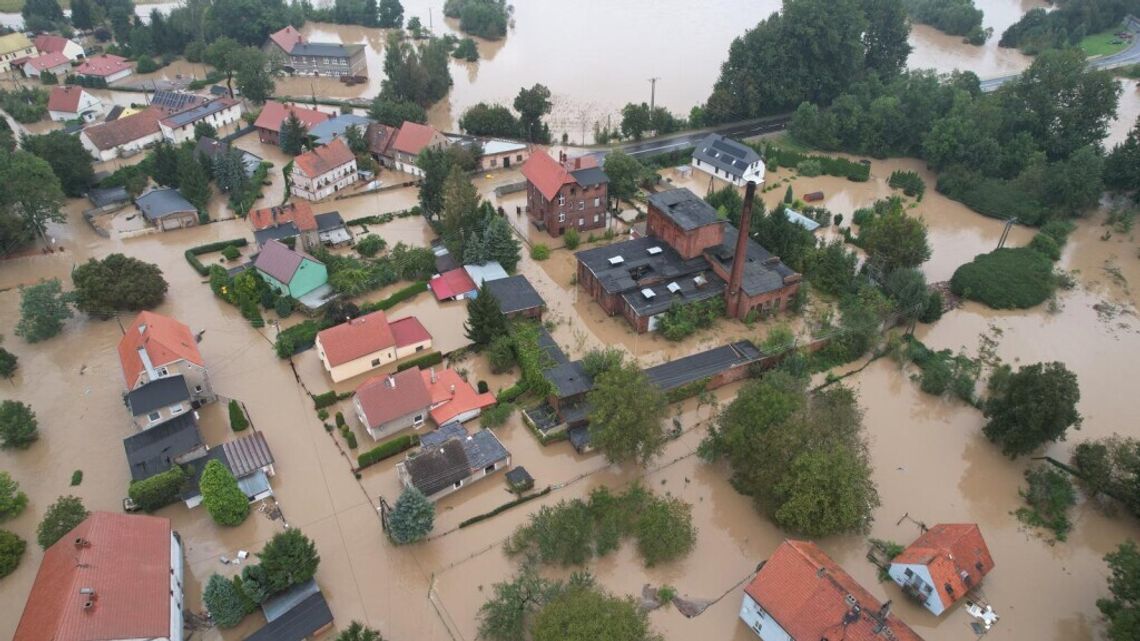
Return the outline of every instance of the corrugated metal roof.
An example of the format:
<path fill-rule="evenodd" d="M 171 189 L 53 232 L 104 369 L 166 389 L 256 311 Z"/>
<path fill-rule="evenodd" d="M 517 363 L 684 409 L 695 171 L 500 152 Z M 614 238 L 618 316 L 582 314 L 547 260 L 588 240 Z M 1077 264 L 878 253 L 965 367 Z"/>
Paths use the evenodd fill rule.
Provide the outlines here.
<path fill-rule="evenodd" d="M 256 432 L 222 444 L 223 452 L 231 470 L 235 477 L 241 478 L 274 463 L 274 459 L 264 436 L 261 432 Z"/>

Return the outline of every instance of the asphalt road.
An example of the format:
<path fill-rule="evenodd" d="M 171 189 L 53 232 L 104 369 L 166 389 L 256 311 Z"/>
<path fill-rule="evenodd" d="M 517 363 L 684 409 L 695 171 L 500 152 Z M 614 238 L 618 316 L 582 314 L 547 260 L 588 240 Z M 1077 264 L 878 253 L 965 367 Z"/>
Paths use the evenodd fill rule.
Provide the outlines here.
<path fill-rule="evenodd" d="M 792 118 L 790 114 L 727 124 L 694 132 L 686 132 L 645 141 L 632 141 L 619 144 L 607 149 L 593 151 L 589 153 L 597 158 L 599 163 L 603 162 L 606 155 L 612 151 L 621 151 L 632 156 L 651 156 L 689 147 L 693 147 L 710 133 L 716 133 L 735 138 L 746 138 L 784 130 Z"/>

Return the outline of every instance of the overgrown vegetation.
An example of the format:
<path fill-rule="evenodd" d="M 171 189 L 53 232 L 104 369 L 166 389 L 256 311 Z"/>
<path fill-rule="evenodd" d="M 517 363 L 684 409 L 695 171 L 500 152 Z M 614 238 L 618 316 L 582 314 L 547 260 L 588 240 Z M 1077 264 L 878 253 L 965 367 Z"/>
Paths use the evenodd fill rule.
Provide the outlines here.
<path fill-rule="evenodd" d="M 130 484 L 128 495 L 141 509 L 147 512 L 152 512 L 178 501 L 182 490 L 188 477 L 186 472 L 180 465 L 173 465 L 169 470 L 138 481 L 134 481 Z"/>
<path fill-rule="evenodd" d="M 371 449 L 361 453 L 357 456 L 358 468 L 362 469 L 403 452 L 417 445 L 419 441 L 417 435 L 409 434 L 396 437 L 383 442 Z"/>
<path fill-rule="evenodd" d="M 988 422 L 982 429 L 987 438 L 1001 446 L 1003 453 L 1011 457 L 1028 454 L 1045 444 L 1063 440 L 1069 427 L 1079 430 L 1082 418 L 1076 407 L 1081 397 L 1076 375 L 1060 362 L 1028 364 L 1013 372 L 1008 365 L 999 367 L 992 373 L 988 383 L 988 396 L 983 410 Z"/>
<path fill-rule="evenodd" d="M 1031 248 L 1004 248 L 976 256 L 974 260 L 959 267 L 951 277 L 951 291 L 956 295 L 980 302 L 994 309 L 1022 309 L 1035 306 L 1045 301 L 1052 295 L 1057 283 L 1050 258 Z"/>
<path fill-rule="evenodd" d="M 992 30 L 982 28 L 983 11 L 975 7 L 973 0 L 904 0 L 903 4 L 914 21 L 929 25 L 949 35 L 964 36 L 964 41 L 974 45 L 983 45 Z"/>
<path fill-rule="evenodd" d="M 1082 442 L 1075 447 L 1071 462 L 1081 483 L 1087 490 L 1091 498 L 1107 502 L 1112 498 L 1134 515 L 1140 515 L 1140 492 L 1135 491 L 1140 485 L 1140 441 L 1133 437 L 1114 435 L 1110 437 Z"/>
<path fill-rule="evenodd" d="M 906 336 L 900 351 L 903 358 L 919 367 L 921 371 L 919 379 L 920 388 L 923 392 L 937 396 L 951 394 L 967 403 L 973 404 L 977 403 L 975 389 L 981 371 L 981 363 L 976 359 L 971 358 L 962 351 L 956 354 L 946 349 L 933 352 L 920 341 L 912 336 Z"/>
<path fill-rule="evenodd" d="M 1019 490 L 1019 495 L 1024 499 L 1026 506 L 1017 509 L 1015 513 L 1019 520 L 1032 527 L 1040 527 L 1051 531 L 1056 540 L 1065 541 L 1072 525 L 1067 512 L 1076 502 L 1076 493 L 1068 477 L 1065 473 L 1047 465 L 1037 465 L 1025 472 L 1027 487 Z"/>

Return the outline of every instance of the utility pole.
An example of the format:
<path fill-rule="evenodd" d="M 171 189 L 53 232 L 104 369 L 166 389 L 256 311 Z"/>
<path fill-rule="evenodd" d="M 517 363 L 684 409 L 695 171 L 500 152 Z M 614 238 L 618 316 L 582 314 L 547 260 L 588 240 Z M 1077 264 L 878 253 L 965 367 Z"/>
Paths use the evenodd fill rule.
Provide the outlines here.
<path fill-rule="evenodd" d="M 433 31 L 434 30 L 433 23 L 433 10 L 430 6 L 429 9 L 429 31 Z"/>
<path fill-rule="evenodd" d="M 1005 221 L 1004 227 L 998 243 L 997 249 L 1003 248 L 1006 242 L 1012 226 L 1017 222 L 1016 217 L 1011 217 Z"/>
<path fill-rule="evenodd" d="M 655 106 L 655 90 L 656 82 L 661 78 L 657 77 L 653 77 L 648 80 L 651 84 L 651 92 L 650 111 L 652 112 Z"/>

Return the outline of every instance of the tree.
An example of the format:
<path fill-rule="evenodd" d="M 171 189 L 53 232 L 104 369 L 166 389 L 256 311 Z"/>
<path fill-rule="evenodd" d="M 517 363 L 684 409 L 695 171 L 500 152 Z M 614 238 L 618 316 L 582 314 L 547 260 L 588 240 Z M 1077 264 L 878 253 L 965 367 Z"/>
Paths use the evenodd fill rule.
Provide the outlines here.
<path fill-rule="evenodd" d="M 476 42 L 471 38 L 463 38 L 456 46 L 452 54 L 453 58 L 462 59 L 468 62 L 476 62 L 479 58 L 479 53 Z"/>
<path fill-rule="evenodd" d="M 434 525 L 435 506 L 418 488 L 412 487 L 405 490 L 397 500 L 389 517 L 388 528 L 389 535 L 396 544 L 405 544 L 414 542 L 424 538 L 432 529 Z"/>
<path fill-rule="evenodd" d="M 394 101 L 385 99 L 379 95 L 374 98 L 369 107 L 368 113 L 369 117 L 387 126 L 394 127 L 399 127 L 405 122 L 412 122 L 422 124 L 427 123 L 427 117 L 425 109 L 414 102 L 406 101 Z"/>
<path fill-rule="evenodd" d="M 1114 551 L 1104 557 L 1111 573 L 1108 579 L 1108 588 L 1112 597 L 1097 599 L 1097 606 L 1108 623 L 1107 637 L 1112 641 L 1132 641 L 1140 637 L 1140 551 L 1134 541 L 1126 540 Z"/>
<path fill-rule="evenodd" d="M 173 145 L 164 139 L 155 146 L 151 155 L 152 161 L 152 174 L 156 182 L 160 185 L 176 188 L 178 187 L 178 155 Z"/>
<path fill-rule="evenodd" d="M 651 115 L 649 107 L 646 103 L 637 104 L 629 103 L 622 108 L 621 132 L 624 136 L 639 140 L 642 138 L 643 134 L 651 129 Z"/>
<path fill-rule="evenodd" d="M 1104 169 L 1104 182 L 1107 187 L 1114 190 L 1132 192 L 1140 189 L 1140 116 L 1130 131 L 1125 141 L 1115 146 L 1106 159 Z"/>
<path fill-rule="evenodd" d="M 256 47 L 245 47 L 240 53 L 241 57 L 236 68 L 236 84 L 243 98 L 257 104 L 263 104 L 272 96 L 275 90 L 275 77 L 278 71 L 272 59 L 261 50 Z"/>
<path fill-rule="evenodd" d="M 231 200 L 240 200 L 250 186 L 250 179 L 247 175 L 242 151 L 232 147 L 214 159 L 212 170 L 214 180 L 223 192 L 231 194 Z"/>
<path fill-rule="evenodd" d="M 74 0 L 70 3 L 71 11 L 71 24 L 78 30 L 84 31 L 92 29 L 98 21 L 96 19 L 97 7 L 92 0 Z"/>
<path fill-rule="evenodd" d="M 210 180 L 208 172 L 196 156 L 192 147 L 182 147 L 177 151 L 178 165 L 178 180 L 180 193 L 201 212 L 206 212 L 211 193 Z"/>
<path fill-rule="evenodd" d="M 468 109 L 459 120 L 459 125 L 462 130 L 472 135 L 512 138 L 520 134 L 520 123 L 506 106 L 478 103 Z"/>
<path fill-rule="evenodd" d="M 591 444 L 605 453 L 608 461 L 618 463 L 634 460 L 644 465 L 661 453 L 667 440 L 663 423 L 666 411 L 666 401 L 662 392 L 651 383 L 636 363 L 627 363 L 602 373 L 596 380 L 594 388 L 588 395 L 588 401 L 592 408 L 589 418 L 589 433 Z"/>
<path fill-rule="evenodd" d="M 378 26 L 381 28 L 393 28 L 398 29 L 403 26 L 404 9 L 399 0 L 380 0 L 378 7 Z"/>
<path fill-rule="evenodd" d="M 1111 437 L 1083 442 L 1075 448 L 1072 460 L 1073 467 L 1077 470 L 1076 474 L 1093 498 L 1113 497 L 1120 501 L 1132 514 L 1140 515 L 1140 493 L 1135 490 L 1140 487 L 1140 440 L 1133 438 L 1114 435 Z"/>
<path fill-rule="evenodd" d="M 476 228 L 473 221 L 478 212 L 480 200 L 479 193 L 466 174 L 459 166 L 453 164 L 443 186 L 442 210 L 440 216 L 443 229 L 442 236 L 449 249 L 454 250 L 457 256 L 463 256 L 462 248 L 465 236 Z"/>
<path fill-rule="evenodd" d="M 314 543 L 298 529 L 293 528 L 275 534 L 258 555 L 268 586 L 272 592 L 279 592 L 295 585 L 306 582 L 314 576 L 320 562 Z"/>
<path fill-rule="evenodd" d="M 21 13 L 25 23 L 25 28 L 34 31 L 41 31 L 54 30 L 57 25 L 66 23 L 62 9 L 57 0 L 25 0 Z"/>
<path fill-rule="evenodd" d="M 0 347 L 0 378 L 10 379 L 14 376 L 15 372 L 18 367 L 18 357 L 5 349 Z"/>
<path fill-rule="evenodd" d="M 870 262 L 883 274 L 887 274 L 899 268 L 917 267 L 930 258 L 932 252 L 928 242 L 926 225 L 921 219 L 910 217 L 905 212 L 899 199 L 892 199 L 891 207 L 885 214 L 874 217 L 860 229 L 859 242 L 866 251 Z"/>
<path fill-rule="evenodd" d="M 609 180 L 609 196 L 617 200 L 630 200 L 637 192 L 638 186 L 647 170 L 645 166 L 632 156 L 620 151 L 612 151 L 606 155 L 603 165 L 604 170 Z"/>
<path fill-rule="evenodd" d="M 445 149 L 428 148 L 422 151 L 417 158 L 416 164 L 424 173 L 419 189 L 420 206 L 427 217 L 440 216 L 444 206 L 445 184 L 454 168 L 458 166 L 461 171 L 468 171 L 474 168 L 475 162 L 473 155 L 458 146 L 451 146 Z"/>
<path fill-rule="evenodd" d="M 55 503 L 49 506 L 37 528 L 37 541 L 41 547 L 46 550 L 83 522 L 90 514 L 79 498 L 70 495 L 57 498 Z"/>
<path fill-rule="evenodd" d="M 852 292 L 855 288 L 856 270 L 858 263 L 858 257 L 847 249 L 843 239 L 837 239 L 812 251 L 807 255 L 803 272 L 813 288 L 833 296 L 842 297 Z"/>
<path fill-rule="evenodd" d="M 195 141 L 200 140 L 202 137 L 216 139 L 217 137 L 217 131 L 215 127 L 205 120 L 202 120 L 195 124 L 194 131 L 194 137 Z"/>
<path fill-rule="evenodd" d="M 521 257 L 521 245 L 511 230 L 510 225 L 503 216 L 496 216 L 490 220 L 484 233 L 484 252 L 488 260 L 499 262 L 506 271 L 510 273 L 514 272 Z"/>
<path fill-rule="evenodd" d="M 261 604 L 274 594 L 268 575 L 264 567 L 259 564 L 245 565 L 241 573 L 241 590 L 248 599 L 256 604 Z"/>
<path fill-rule="evenodd" d="M 204 504 L 212 519 L 220 525 L 233 526 L 241 524 L 246 518 L 249 512 L 249 501 L 245 494 L 239 487 L 231 471 L 218 460 L 212 459 L 205 466 L 200 479 L 200 490 Z"/>
<path fill-rule="evenodd" d="M 540 143 L 549 143 L 551 139 L 549 127 L 541 121 L 544 116 L 550 113 L 552 109 L 551 94 L 550 90 L 542 84 L 536 84 L 529 89 L 521 88 L 512 105 L 520 115 L 519 122 L 523 138 L 529 142 Z"/>
<path fill-rule="evenodd" d="M 982 429 L 987 438 L 1001 446 L 1004 454 L 1012 458 L 1032 452 L 1042 445 L 1064 439 L 1067 428 L 1079 429 L 1082 418 L 1076 408 L 1080 395 L 1077 377 L 1059 361 L 1025 366 L 1011 374 L 991 376 L 989 387 L 990 395 L 984 406 L 984 414 L 988 421 Z"/>
<path fill-rule="evenodd" d="M 546 604 L 534 618 L 531 634 L 532 641 L 594 641 L 598 639 L 609 641 L 656 641 L 660 639 L 649 627 L 647 612 L 639 608 L 631 597 L 617 598 L 591 586 L 567 589 Z"/>
<path fill-rule="evenodd" d="M 929 296 L 925 276 L 920 270 L 912 268 L 901 268 L 888 273 L 884 283 L 884 289 L 886 293 L 895 303 L 896 308 L 902 320 L 909 324 L 913 324 L 925 313 L 929 300 Z"/>
<path fill-rule="evenodd" d="M 289 115 L 282 124 L 279 136 L 279 145 L 282 151 L 291 156 L 296 156 L 302 153 L 309 141 L 308 130 L 294 112 L 290 111 Z"/>
<path fill-rule="evenodd" d="M 78 137 L 68 134 L 63 131 L 54 131 L 43 135 L 27 136 L 22 141 L 23 148 L 47 162 L 58 179 L 63 193 L 71 197 L 82 197 L 94 182 L 94 174 L 91 156 L 85 150 Z"/>
<path fill-rule="evenodd" d="M 532 617 L 561 590 L 561 586 L 541 577 L 528 563 L 509 581 L 493 584 L 493 595 L 480 608 L 478 615 L 479 623 L 479 638 L 495 641 L 516 641 L 525 638 L 525 633 Z"/>
<path fill-rule="evenodd" d="M 234 76 L 241 65 L 242 59 L 246 52 L 238 42 L 231 38 L 222 36 L 210 43 L 205 52 L 204 61 L 214 67 L 225 76 L 228 91 L 231 98 L 234 96 L 233 87 Z"/>
<path fill-rule="evenodd" d="M 168 287 L 161 270 L 155 265 L 122 254 L 114 253 L 101 260 L 91 259 L 73 270 L 72 276 L 75 287 L 74 300 L 77 309 L 97 319 L 108 319 L 117 311 L 136 311 L 155 308 L 163 301 Z"/>
<path fill-rule="evenodd" d="M 60 210 L 64 203 L 64 195 L 58 179 L 48 162 L 28 152 L 16 151 L 0 157 L 0 184 L 3 188 L 0 192 L 0 204 L 21 219 L 27 232 L 39 236 L 47 245 L 46 228 L 47 223 L 66 223 L 66 215 Z"/>
<path fill-rule="evenodd" d="M 639 516 L 635 528 L 639 550 L 648 568 L 660 563 L 671 561 L 686 555 L 695 546 L 697 530 L 692 522 L 690 505 L 673 496 L 650 502 Z"/>
<path fill-rule="evenodd" d="M 905 69 L 908 57 L 912 49 L 908 42 L 910 27 L 908 22 L 906 8 L 902 0 L 863 0 L 863 7 L 867 20 L 867 29 L 863 35 L 863 44 L 865 52 L 865 67 L 870 71 L 877 72 L 882 79 L 894 78 Z"/>
<path fill-rule="evenodd" d="M 68 296 L 63 293 L 59 279 L 50 279 L 31 286 L 20 287 L 21 295 L 20 305 L 21 315 L 14 332 L 32 344 L 53 337 L 61 332 L 65 321 L 73 316 L 68 304 Z"/>
<path fill-rule="evenodd" d="M 239 624 L 248 612 L 244 597 L 234 582 L 215 573 L 208 579 L 203 595 L 203 602 L 215 624 L 221 628 L 231 628 Z"/>
<path fill-rule="evenodd" d="M 717 211 L 720 216 L 731 221 L 735 220 L 734 224 L 738 224 L 743 206 L 743 201 L 736 187 L 732 185 L 725 185 L 725 186 L 708 194 L 704 200 Z"/>
<path fill-rule="evenodd" d="M 379 632 L 370 628 L 354 620 L 347 629 L 343 631 L 336 637 L 335 641 L 383 641 Z M 390 0 L 396 3 L 398 7 L 398 0 Z M 388 0 L 381 0 L 383 2 Z"/>
<path fill-rule="evenodd" d="M 496 338 L 507 334 L 508 326 L 506 317 L 501 310 L 499 302 L 484 282 L 480 289 L 477 297 L 467 300 L 468 319 L 465 325 L 465 336 L 476 345 L 482 347 L 490 345 Z"/>
<path fill-rule="evenodd" d="M 26 542 L 21 538 L 15 534 L 9 531 L 0 529 L 0 579 L 14 572 L 19 566 L 22 556 L 26 549 Z"/>
<path fill-rule="evenodd" d="M 13 479 L 7 471 L 0 471 L 0 520 L 10 519 L 16 517 L 23 511 L 27 504 L 28 500 L 26 493 L 20 490 L 20 486 L 18 482 Z"/>
<path fill-rule="evenodd" d="M 20 449 L 25 449 L 38 439 L 38 423 L 34 412 L 23 402 L 11 400 L 5 400 L 0 405 L 0 447 L 7 449 L 15 448 Z"/>

